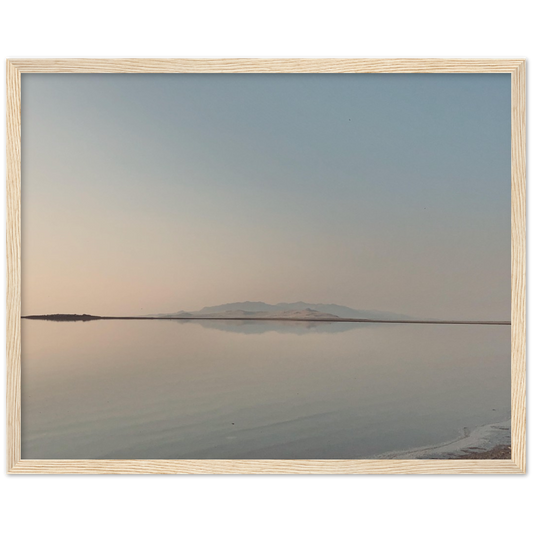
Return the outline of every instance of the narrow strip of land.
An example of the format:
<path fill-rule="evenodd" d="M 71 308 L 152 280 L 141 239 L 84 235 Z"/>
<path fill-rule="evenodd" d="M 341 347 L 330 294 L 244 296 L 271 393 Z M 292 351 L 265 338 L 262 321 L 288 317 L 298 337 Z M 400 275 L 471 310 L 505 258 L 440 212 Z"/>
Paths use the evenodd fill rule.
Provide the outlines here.
<path fill-rule="evenodd" d="M 406 320 L 390 320 L 368 319 L 339 318 L 335 319 L 301 318 L 254 317 L 204 317 L 198 316 L 196 317 L 101 317 L 102 319 L 109 320 L 115 319 L 124 320 L 214 320 L 225 321 L 229 320 L 238 321 L 271 321 L 304 322 L 324 322 L 328 323 L 339 322 L 370 323 L 412 324 L 434 324 L 457 325 L 511 325 L 511 322 L 499 321 L 448 321 Z"/>
<path fill-rule="evenodd" d="M 484 325 L 507 326 L 511 325 L 511 321 L 479 321 L 427 320 L 392 320 L 376 319 L 342 318 L 329 319 L 311 318 L 290 318 L 268 317 L 204 317 L 200 316 L 184 317 L 154 317 L 132 316 L 106 316 L 84 315 L 32 315 L 20 317 L 26 319 L 60 321 L 80 321 L 103 320 L 157 320 L 192 321 L 261 321 L 288 322 L 312 322 L 335 323 L 341 322 L 352 323 L 372 323 L 395 324 L 416 324 L 449 325 Z"/>

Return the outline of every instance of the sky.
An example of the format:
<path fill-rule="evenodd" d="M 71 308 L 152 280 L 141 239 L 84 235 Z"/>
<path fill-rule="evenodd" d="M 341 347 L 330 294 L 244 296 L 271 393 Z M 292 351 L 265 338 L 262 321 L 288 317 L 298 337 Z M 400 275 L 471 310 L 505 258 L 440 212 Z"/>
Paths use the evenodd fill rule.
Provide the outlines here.
<path fill-rule="evenodd" d="M 83 313 L 102 315 L 133 315 L 197 310 L 203 307 L 237 301 L 334 303 L 351 307 L 404 313 L 419 318 L 478 320 L 511 320 L 511 87 L 509 74 L 22 74 L 22 314 Z"/>

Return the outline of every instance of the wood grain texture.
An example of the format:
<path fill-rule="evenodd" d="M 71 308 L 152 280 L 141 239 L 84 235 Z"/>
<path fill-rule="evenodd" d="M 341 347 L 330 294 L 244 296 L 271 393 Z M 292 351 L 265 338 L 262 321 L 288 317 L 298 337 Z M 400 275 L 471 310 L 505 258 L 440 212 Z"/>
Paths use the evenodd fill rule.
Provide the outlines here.
<path fill-rule="evenodd" d="M 12 469 L 12 473 L 33 474 L 37 473 L 46 474 L 58 473 L 65 474 L 249 474 L 514 474 L 522 472 L 512 460 L 62 460 L 22 460 Z"/>
<path fill-rule="evenodd" d="M 14 67 L 23 73 L 135 73 L 236 73 L 241 72 L 254 73 L 425 73 L 464 73 L 512 72 L 525 62 L 519 59 L 358 59 L 353 58 L 321 59 L 282 59 L 278 58 L 266 59 L 146 59 L 125 58 L 123 59 L 16 59 L 10 60 Z"/>
<path fill-rule="evenodd" d="M 526 466 L 526 240 L 525 85 L 525 61 L 517 59 L 214 59 L 16 59 L 7 61 L 7 347 L 7 469 L 9 473 L 30 474 L 315 474 L 508 474 L 525 473 Z M 21 460 L 21 319 L 21 73 L 68 73 L 157 73 L 187 72 L 338 73 L 362 72 L 377 73 L 489 73 L 504 72 L 511 73 L 512 93 L 512 376 L 512 460 L 202 460 Z"/>
<path fill-rule="evenodd" d="M 6 241 L 7 259 L 7 317 L 6 321 L 7 391 L 7 465 L 8 471 L 21 460 L 21 317 L 21 170 L 21 74 L 7 61 L 6 69 L 7 115 L 6 119 L 7 131 L 7 229 Z"/>
<path fill-rule="evenodd" d="M 526 82 L 525 61 L 511 75 L 512 92 L 512 254 L 512 311 L 511 322 L 512 344 L 511 376 L 512 380 L 512 412 L 511 417 L 512 441 L 512 459 L 524 473 L 526 469 Z"/>

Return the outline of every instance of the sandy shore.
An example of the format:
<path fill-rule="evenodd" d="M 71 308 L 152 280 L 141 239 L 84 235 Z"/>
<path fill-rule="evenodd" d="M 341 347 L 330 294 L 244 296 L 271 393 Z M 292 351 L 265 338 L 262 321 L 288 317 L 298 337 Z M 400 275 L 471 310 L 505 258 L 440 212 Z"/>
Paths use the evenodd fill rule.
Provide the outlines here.
<path fill-rule="evenodd" d="M 391 452 L 377 456 L 376 459 L 510 459 L 511 429 L 511 419 L 502 422 L 478 427 L 472 430 L 464 428 L 464 434 L 455 440 L 430 447 L 425 447 L 408 450 Z"/>

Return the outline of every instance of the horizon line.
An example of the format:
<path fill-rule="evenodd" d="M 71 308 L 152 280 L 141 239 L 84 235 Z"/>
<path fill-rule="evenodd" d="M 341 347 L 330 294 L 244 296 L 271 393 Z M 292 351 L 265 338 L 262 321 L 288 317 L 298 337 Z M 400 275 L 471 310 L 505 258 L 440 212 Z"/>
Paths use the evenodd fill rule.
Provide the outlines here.
<path fill-rule="evenodd" d="M 449 320 L 398 320 L 354 318 L 343 318 L 341 317 L 328 319 L 312 318 L 267 317 L 204 317 L 200 316 L 184 317 L 165 317 L 137 316 L 103 316 L 83 314 L 82 315 L 72 314 L 50 314 L 48 315 L 33 315 L 21 316 L 21 319 L 61 321 L 81 321 L 104 320 L 180 320 L 184 321 L 201 320 L 215 320 L 222 321 L 226 320 L 241 321 L 278 321 L 299 322 L 319 322 L 332 323 L 339 322 L 362 323 L 416 324 L 469 325 L 501 325 L 510 326 L 512 321 L 471 321 Z"/>

